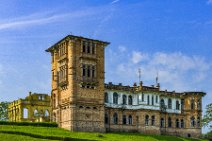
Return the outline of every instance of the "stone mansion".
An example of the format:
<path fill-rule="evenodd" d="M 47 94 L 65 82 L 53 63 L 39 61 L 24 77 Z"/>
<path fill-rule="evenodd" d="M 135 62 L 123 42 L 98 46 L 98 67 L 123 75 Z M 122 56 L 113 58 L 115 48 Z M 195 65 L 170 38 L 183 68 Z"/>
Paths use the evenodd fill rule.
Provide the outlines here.
<path fill-rule="evenodd" d="M 136 132 L 152 134 L 164 134 L 189 137 L 199 137 L 201 133 L 202 103 L 202 97 L 206 94 L 203 92 L 190 91 L 188 92 L 180 92 L 161 90 L 159 82 L 156 86 L 144 86 L 142 81 L 138 84 L 135 83 L 133 86 L 123 86 L 121 83 L 117 85 L 110 82 L 105 85 L 105 68 L 104 64 L 105 60 L 105 48 L 110 43 L 102 41 L 83 37 L 80 36 L 68 35 L 46 50 L 47 52 L 51 53 L 52 67 L 51 71 L 52 75 L 52 90 L 51 92 L 52 120 L 58 123 L 60 127 L 73 131 L 104 132 L 116 131 L 121 132 Z"/>

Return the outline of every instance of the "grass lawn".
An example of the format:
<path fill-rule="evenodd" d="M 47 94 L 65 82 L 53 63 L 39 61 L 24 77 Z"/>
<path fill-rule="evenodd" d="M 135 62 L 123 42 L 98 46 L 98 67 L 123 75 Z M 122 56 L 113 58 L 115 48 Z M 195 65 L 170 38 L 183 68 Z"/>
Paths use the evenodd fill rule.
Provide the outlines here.
<path fill-rule="evenodd" d="M 3 133 L 5 134 L 1 133 L 0 134 L 0 141 L 50 141 L 46 139 L 39 139 L 26 136 L 20 135 L 7 134 Z"/>
<path fill-rule="evenodd" d="M 4 125 L 0 125 L 0 132 L 6 131 L 8 132 L 12 132 L 27 133 L 33 135 L 39 135 L 43 138 L 48 137 L 68 137 L 78 139 L 101 140 L 99 141 L 200 141 L 196 139 L 185 138 L 170 136 L 149 135 L 140 134 L 136 133 L 94 133 L 74 132 L 71 132 L 60 128 L 52 127 L 42 127 L 22 126 L 18 126 Z M 0 140 L 3 139 L 5 140 L 3 141 L 7 141 L 6 139 L 11 137 L 12 138 L 16 138 L 16 140 L 14 141 L 17 141 L 17 138 L 23 138 L 19 141 L 27 141 L 42 140 L 40 139 L 33 138 L 26 136 L 17 135 L 11 134 L 13 135 L 4 134 L 0 134 Z M 11 141 L 13 140 L 9 139 L 8 141 Z"/>

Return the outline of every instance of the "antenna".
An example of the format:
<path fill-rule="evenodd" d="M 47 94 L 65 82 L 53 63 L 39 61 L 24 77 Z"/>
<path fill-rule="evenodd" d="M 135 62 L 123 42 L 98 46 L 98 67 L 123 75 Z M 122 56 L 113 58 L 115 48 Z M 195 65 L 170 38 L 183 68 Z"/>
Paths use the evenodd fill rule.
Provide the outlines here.
<path fill-rule="evenodd" d="M 158 84 L 159 78 L 158 72 L 157 70 L 156 82 L 156 86 Z"/>
<path fill-rule="evenodd" d="M 141 69 L 139 67 L 138 71 L 139 75 L 139 84 L 141 80 Z"/>

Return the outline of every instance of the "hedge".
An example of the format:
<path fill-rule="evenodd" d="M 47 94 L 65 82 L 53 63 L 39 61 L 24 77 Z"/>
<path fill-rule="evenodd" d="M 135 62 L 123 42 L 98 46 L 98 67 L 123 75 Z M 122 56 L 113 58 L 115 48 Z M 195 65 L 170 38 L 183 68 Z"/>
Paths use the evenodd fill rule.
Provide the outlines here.
<path fill-rule="evenodd" d="M 21 132 L 15 131 L 0 131 L 0 133 L 11 134 L 22 135 L 31 137 L 35 138 L 44 139 L 54 140 L 69 141 L 98 141 L 96 140 L 82 139 L 75 138 L 69 137 L 64 137 L 50 136 L 38 135 L 30 133 Z"/>
<path fill-rule="evenodd" d="M 47 127 L 57 127 L 59 126 L 55 123 L 51 122 L 12 122 L 4 121 L 0 121 L 0 125 L 9 125 L 24 126 L 32 126 Z"/>

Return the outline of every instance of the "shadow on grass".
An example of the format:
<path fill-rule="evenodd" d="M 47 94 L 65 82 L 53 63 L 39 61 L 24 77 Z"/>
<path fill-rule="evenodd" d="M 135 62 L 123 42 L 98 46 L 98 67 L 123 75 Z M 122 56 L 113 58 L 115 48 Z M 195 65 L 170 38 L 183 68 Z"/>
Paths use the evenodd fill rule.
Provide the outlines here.
<path fill-rule="evenodd" d="M 139 133 L 127 133 L 115 132 L 111 132 L 108 134 L 113 134 L 125 136 L 127 137 L 127 136 L 131 135 L 139 137 L 151 137 L 157 140 L 168 141 L 184 141 L 183 137 L 172 136 L 164 135 L 150 135 Z M 186 140 L 191 141 L 200 141 L 199 139 L 187 138 L 186 139 Z"/>
<path fill-rule="evenodd" d="M 35 134 L 22 132 L 12 131 L 0 131 L 0 133 L 12 134 L 19 135 L 28 136 L 34 138 L 44 139 L 53 140 L 68 141 L 95 141 L 97 140 L 82 139 L 73 138 L 69 137 L 64 137 L 50 136 L 39 135 Z"/>

